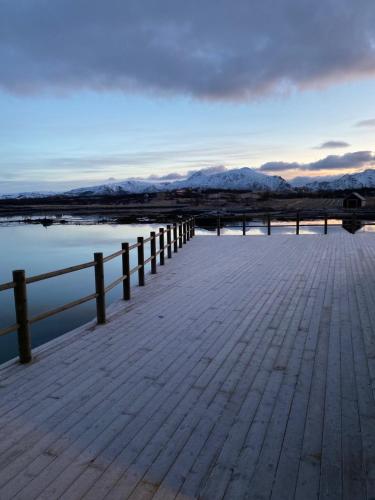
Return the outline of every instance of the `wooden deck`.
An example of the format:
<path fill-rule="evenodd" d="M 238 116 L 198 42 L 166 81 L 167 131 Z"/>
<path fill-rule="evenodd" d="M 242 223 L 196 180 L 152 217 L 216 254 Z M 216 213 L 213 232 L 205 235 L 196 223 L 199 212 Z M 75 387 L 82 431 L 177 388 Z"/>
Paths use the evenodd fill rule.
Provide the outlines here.
<path fill-rule="evenodd" d="M 138 289 L 132 302 L 114 306 L 108 325 L 78 329 L 36 350 L 34 363 L 28 367 L 11 363 L 0 370 L 0 499 L 37 499 L 188 499 L 193 498 L 216 499 L 363 499 L 375 498 L 375 234 L 352 235 L 344 233 L 325 236 L 197 237 L 152 278 L 148 277 L 145 289 Z"/>

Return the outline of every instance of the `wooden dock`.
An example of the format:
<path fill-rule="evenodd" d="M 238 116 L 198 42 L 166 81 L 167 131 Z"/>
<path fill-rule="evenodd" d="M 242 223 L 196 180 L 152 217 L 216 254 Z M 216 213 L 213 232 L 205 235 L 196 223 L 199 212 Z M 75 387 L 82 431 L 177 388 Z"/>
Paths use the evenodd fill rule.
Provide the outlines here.
<path fill-rule="evenodd" d="M 146 286 L 136 290 L 132 302 L 117 303 L 109 312 L 107 325 L 90 324 L 34 350 L 34 361 L 27 366 L 12 362 L 0 368 L 0 499 L 133 499 L 184 500 L 193 498 L 216 499 L 375 499 L 375 234 L 350 234 L 343 232 L 325 236 L 195 237 L 184 251 L 147 279 Z"/>

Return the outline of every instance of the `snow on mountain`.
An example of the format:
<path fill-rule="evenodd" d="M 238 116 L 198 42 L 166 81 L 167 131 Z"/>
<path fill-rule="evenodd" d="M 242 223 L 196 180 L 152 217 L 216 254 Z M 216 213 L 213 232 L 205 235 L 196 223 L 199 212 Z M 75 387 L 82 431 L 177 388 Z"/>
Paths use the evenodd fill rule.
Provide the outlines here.
<path fill-rule="evenodd" d="M 154 183 L 143 181 L 135 181 L 130 180 L 126 181 L 120 182 L 74 189 L 66 192 L 65 195 L 76 196 L 114 196 L 129 193 L 135 193 L 133 194 L 156 192 L 161 190 L 164 183 L 160 183 L 160 186 Z"/>
<path fill-rule="evenodd" d="M 289 185 L 282 177 L 266 175 L 250 168 L 245 167 L 217 173 L 208 173 L 203 170 L 195 172 L 186 179 L 172 182 L 152 182 L 130 180 L 117 183 L 113 183 L 76 189 L 66 192 L 65 195 L 76 196 L 107 196 L 119 195 L 127 193 L 149 193 L 161 191 L 170 191 L 178 189 L 221 189 L 240 190 L 263 191 L 278 191 L 291 188 Z"/>
<path fill-rule="evenodd" d="M 169 186 L 169 189 L 193 188 L 210 189 L 223 189 L 240 190 L 263 191 L 276 191 L 285 190 L 290 188 L 289 184 L 279 176 L 273 176 L 267 175 L 247 167 L 243 167 L 213 174 L 207 174 L 204 170 L 196 172 L 185 180 L 172 182 Z"/>
<path fill-rule="evenodd" d="M 364 188 L 375 188 L 375 169 L 367 169 L 365 171 L 353 174 L 346 174 L 334 180 L 330 181 L 319 181 L 317 180 L 306 184 L 306 188 L 313 191 L 322 190 L 326 191 L 345 190 L 358 190 Z"/>
<path fill-rule="evenodd" d="M 313 191 L 358 190 L 362 188 L 375 188 L 375 170 L 370 169 L 354 174 L 346 174 L 337 178 L 324 177 L 322 181 L 318 178 L 314 181 L 308 182 L 312 178 L 302 177 L 293 179 L 289 183 L 281 177 L 268 175 L 247 167 L 214 173 L 204 170 L 197 171 L 185 179 L 171 182 L 150 182 L 138 180 L 129 180 L 75 189 L 63 193 L 47 192 L 29 192 L 14 194 L 0 195 L 0 199 L 40 198 L 54 195 L 83 197 L 88 196 L 113 196 L 134 193 L 132 194 L 153 193 L 163 191 L 172 191 L 178 189 L 213 189 L 244 190 L 257 192 L 268 191 L 281 191 L 297 189 L 303 189 Z"/>
<path fill-rule="evenodd" d="M 315 178 L 311 176 L 298 176 L 288 180 L 288 182 L 292 187 L 293 188 L 301 188 L 305 187 L 309 184 L 311 184 L 317 182 L 329 182 L 337 179 L 341 177 L 343 175 L 323 175 L 325 176 L 320 176 L 317 178 Z"/>
<path fill-rule="evenodd" d="M 48 192 L 45 191 L 41 192 L 26 192 L 7 194 L 0 194 L 0 199 L 19 199 L 38 198 L 43 198 L 51 196 L 55 196 L 59 194 L 60 193 L 52 192 Z"/>

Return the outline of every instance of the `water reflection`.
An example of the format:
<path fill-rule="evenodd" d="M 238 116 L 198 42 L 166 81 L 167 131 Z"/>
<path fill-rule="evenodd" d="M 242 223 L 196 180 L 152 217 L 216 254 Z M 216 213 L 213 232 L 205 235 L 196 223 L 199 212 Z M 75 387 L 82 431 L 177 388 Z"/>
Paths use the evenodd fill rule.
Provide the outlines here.
<path fill-rule="evenodd" d="M 352 217 L 350 218 L 346 218 L 342 220 L 342 227 L 347 231 L 352 234 L 354 234 L 358 231 L 363 228 L 365 224 L 360 220 L 356 218 Z"/>

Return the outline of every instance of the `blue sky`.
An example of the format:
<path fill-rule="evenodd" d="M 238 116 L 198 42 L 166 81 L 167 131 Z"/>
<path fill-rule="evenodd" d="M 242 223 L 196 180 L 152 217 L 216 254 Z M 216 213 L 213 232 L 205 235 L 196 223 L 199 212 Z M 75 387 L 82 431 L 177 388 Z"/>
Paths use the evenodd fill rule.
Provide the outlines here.
<path fill-rule="evenodd" d="M 163 67 L 157 67 L 144 84 L 143 67 L 150 64 L 148 52 L 142 53 L 145 61 L 134 69 L 137 84 L 107 83 L 98 86 L 91 75 L 96 71 L 103 79 L 103 64 L 90 69 L 90 76 L 83 74 L 80 81 L 72 81 L 73 70 L 68 65 L 76 58 L 74 53 L 67 56 L 66 68 L 57 81 L 51 74 L 49 54 L 40 56 L 40 49 L 28 52 L 19 46 L 40 35 L 31 32 L 27 41 L 13 42 L 21 54 L 13 60 L 13 65 L 19 65 L 19 71 L 11 69 L 0 80 L 0 192 L 49 189 L 56 190 L 131 177 L 145 177 L 221 165 L 231 168 L 241 166 L 259 167 L 266 162 L 297 162 L 301 164 L 313 162 L 332 154 L 341 155 L 352 152 L 373 151 L 375 124 L 357 126 L 358 122 L 375 119 L 375 81 L 371 71 L 358 69 L 355 57 L 348 67 L 332 73 L 324 60 L 318 77 L 316 67 L 309 77 L 291 74 L 289 84 L 285 85 L 285 68 L 276 86 L 264 81 L 260 91 L 247 72 L 238 82 L 221 68 L 221 75 L 207 73 L 211 78 L 207 83 L 187 75 L 186 89 L 173 69 L 174 60 L 165 61 L 165 68 L 172 76 L 164 81 L 159 74 Z M 309 171 L 308 175 L 329 175 L 371 167 L 370 162 L 341 169 Z M 347 142 L 346 148 L 317 148 L 320 144 L 333 140 Z M 286 178 L 307 174 L 297 168 L 274 172 Z M 9 12 L 14 16 L 15 27 L 20 29 L 20 13 Z M 162 24 L 164 33 L 173 38 L 177 36 Z M 227 80 L 222 89 L 217 83 L 220 77 Z M 34 0 L 35 16 L 42 3 Z M 147 10 L 136 13 L 143 22 Z M 215 51 L 209 54 L 210 61 L 217 55 Z M 119 26 L 121 33 L 126 33 L 126 27 Z M 372 63 L 373 52 L 366 55 Z M 207 42 L 215 41 L 215 32 Z M 217 54 L 221 54 L 223 49 L 217 46 Z M 45 41 L 51 34 L 44 33 Z M 112 79 L 120 78 L 115 72 Z M 288 50 L 282 56 L 288 58 Z M 178 66 L 178 72 L 186 68 Z"/>

